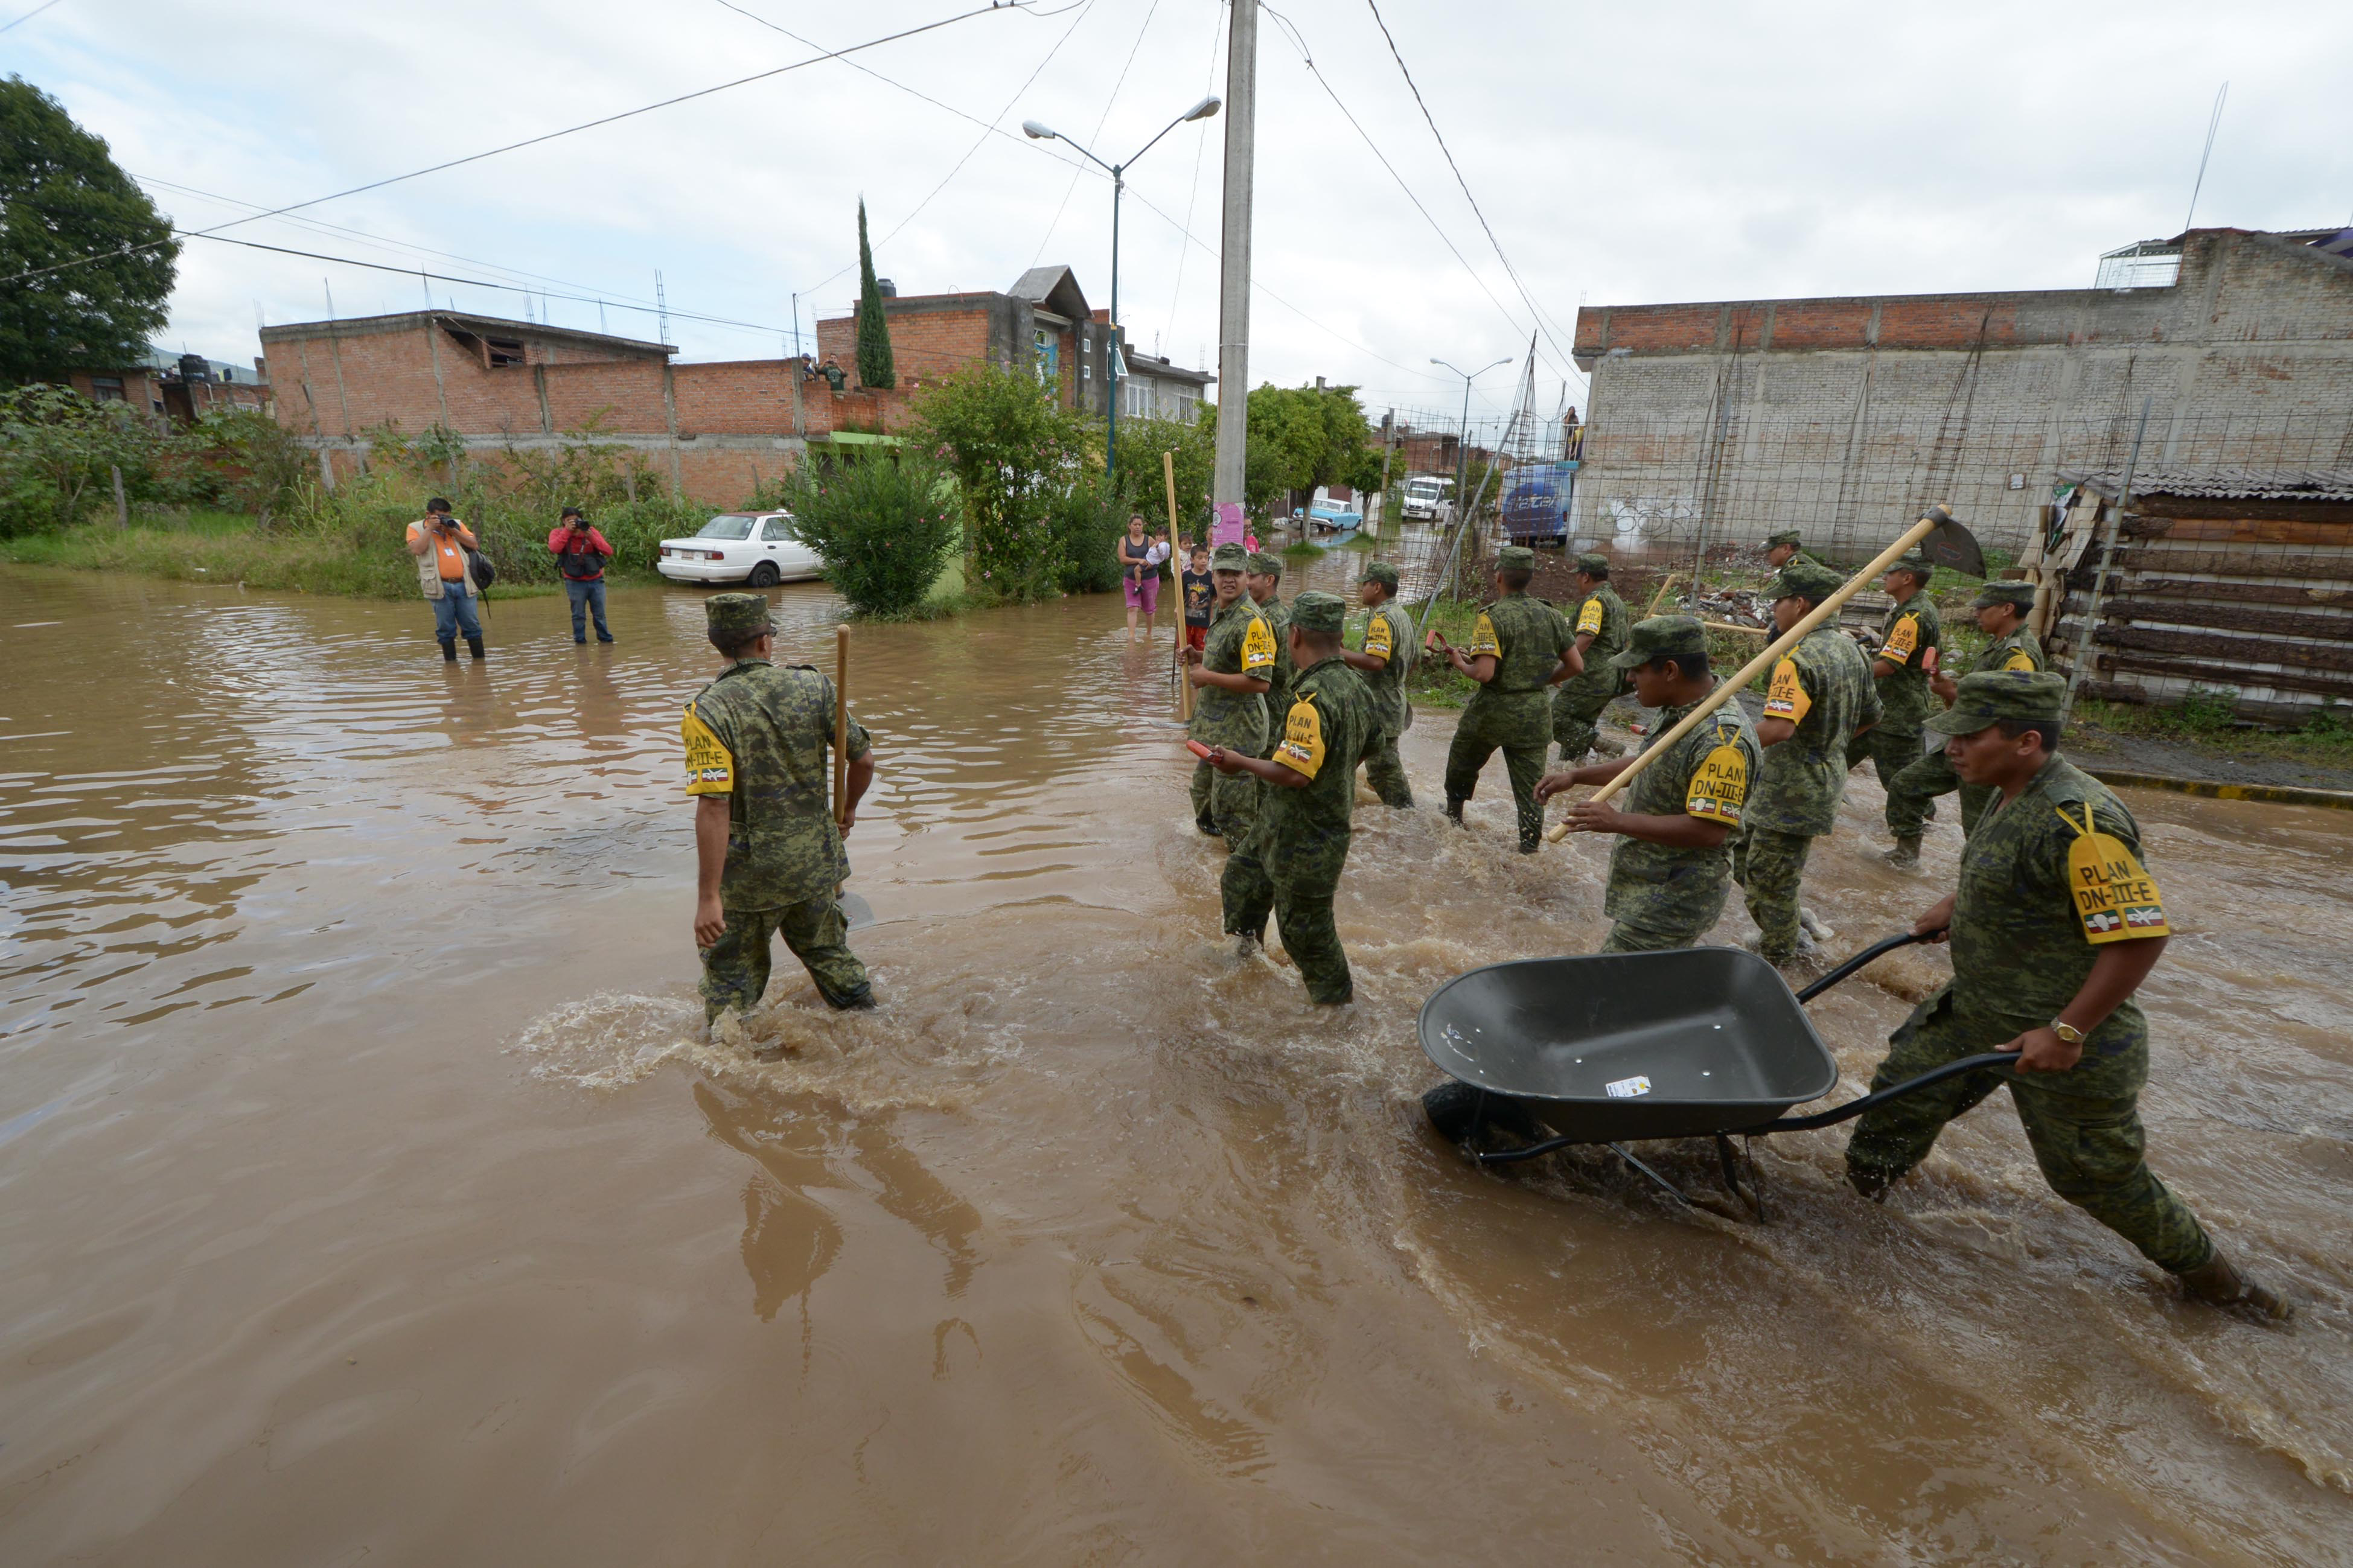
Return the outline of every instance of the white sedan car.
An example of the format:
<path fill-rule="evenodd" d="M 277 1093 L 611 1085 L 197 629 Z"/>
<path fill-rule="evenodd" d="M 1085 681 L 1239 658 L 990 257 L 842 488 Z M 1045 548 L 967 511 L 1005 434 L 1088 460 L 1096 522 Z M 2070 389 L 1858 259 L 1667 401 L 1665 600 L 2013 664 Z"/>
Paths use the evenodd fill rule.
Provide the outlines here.
<path fill-rule="evenodd" d="M 724 513 L 715 516 L 692 538 L 665 539 L 660 543 L 657 570 L 666 578 L 681 583 L 741 584 L 761 589 L 782 582 L 822 577 L 825 565 L 815 551 L 797 539 L 791 514 L 778 511 Z"/>

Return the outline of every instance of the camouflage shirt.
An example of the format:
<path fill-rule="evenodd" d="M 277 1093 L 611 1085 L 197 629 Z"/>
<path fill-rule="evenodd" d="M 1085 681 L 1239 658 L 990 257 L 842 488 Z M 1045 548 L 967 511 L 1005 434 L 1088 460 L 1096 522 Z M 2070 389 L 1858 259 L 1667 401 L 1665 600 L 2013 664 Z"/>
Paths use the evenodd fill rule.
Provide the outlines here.
<path fill-rule="evenodd" d="M 1404 689 L 1418 651 L 1411 617 L 1392 600 L 1374 608 L 1367 618 L 1360 652 L 1384 660 L 1379 670 L 1357 670 L 1374 705 L 1375 715 L 1386 733 L 1395 738 L 1410 726 L 1410 707 Z"/>
<path fill-rule="evenodd" d="M 1847 746 L 1853 734 L 1881 720 L 1882 706 L 1867 660 L 1851 638 L 1826 624 L 1813 630 L 1775 665 L 1763 716 L 1794 721 L 1797 732 L 1776 745 L 1764 746 L 1746 811 L 1746 823 L 1787 833 L 1819 836 L 1831 831 L 1848 773 Z"/>
<path fill-rule="evenodd" d="M 2137 824 L 2113 791 L 2060 757 L 2053 757 L 2015 799 L 1989 809 L 1964 845 L 1951 925 L 1954 1005 L 1964 1019 L 1985 1031 L 1989 1046 L 2049 1023 L 2080 991 L 2103 944 L 2170 933 L 2157 885 L 2141 866 Z M 2137 1037 L 2144 1020 L 2129 1000 L 2093 1034 L 2088 1051 Z"/>
<path fill-rule="evenodd" d="M 778 909 L 832 894 L 849 871 L 829 799 L 835 695 L 832 680 L 810 666 L 780 667 L 760 659 L 739 660 L 702 689 L 686 708 L 681 729 L 686 750 L 686 789 L 692 795 L 726 795 L 729 798 L 729 843 L 720 894 L 724 907 L 741 910 Z M 849 729 L 849 755 L 853 761 L 870 751 L 871 738 L 853 719 Z"/>
<path fill-rule="evenodd" d="M 1271 679 L 1279 656 L 1269 626 L 1246 592 L 1223 609 L 1214 613 L 1203 653 L 1203 667 L 1212 672 Z M 1197 705 L 1187 735 L 1203 744 L 1235 748 L 1257 756 L 1265 742 L 1268 711 L 1261 694 L 1235 692 L 1218 686 L 1203 686 L 1197 689 Z"/>
<path fill-rule="evenodd" d="M 1268 625 L 1276 652 L 1276 658 L 1268 691 L 1262 697 L 1269 717 L 1270 741 L 1273 739 L 1276 716 L 1287 711 L 1289 692 L 1293 675 L 1293 668 L 1288 647 L 1289 609 L 1279 597 L 1271 595 L 1267 602 L 1256 605 Z"/>
<path fill-rule="evenodd" d="M 1335 655 L 1314 663 L 1297 677 L 1271 760 L 1308 778 L 1308 784 L 1295 788 L 1268 787 L 1262 793 L 1260 806 L 1261 830 L 1269 836 L 1268 873 L 1279 884 L 1297 872 L 1335 874 L 1349 841 L 1356 766 L 1377 735 L 1372 699 L 1359 674 Z"/>
<path fill-rule="evenodd" d="M 1615 695 L 1624 685 L 1625 674 L 1610 666 L 1608 660 L 1628 646 L 1631 619 L 1624 602 L 1606 581 L 1582 600 L 1570 619 L 1573 637 L 1591 634 L 1594 639 L 1585 651 L 1585 670 L 1564 684 L 1565 688 Z"/>
<path fill-rule="evenodd" d="M 2022 626 L 1991 643 L 1974 657 L 1964 673 L 2006 670 L 2038 671 L 2044 668 L 2042 653 L 2039 642 L 2032 633 Z"/>
<path fill-rule="evenodd" d="M 1736 700 L 1725 702 L 1635 778 L 1620 802 L 1621 809 L 1635 816 L 1686 816 L 1739 828 L 1751 782 L 1758 772 L 1759 749 L 1745 712 Z M 1655 924 L 1672 912 L 1667 906 L 1711 897 L 1729 876 L 1729 843 L 1705 848 L 1672 847 L 1622 836 L 1612 853 L 1604 910 L 1609 917 Z M 1692 710 L 1692 704 L 1658 712 L 1645 753 Z"/>
<path fill-rule="evenodd" d="M 1550 604 L 1520 592 L 1495 600 L 1479 616 L 1470 644 L 1462 650 L 1470 659 L 1491 655 L 1497 660 L 1493 677 L 1472 700 L 1491 695 L 1499 697 L 1545 691 L 1561 656 L 1575 641 L 1567 623 Z"/>
<path fill-rule="evenodd" d="M 1892 673 L 1876 679 L 1886 725 L 1905 729 L 1915 729 L 1938 707 L 1928 686 L 1928 676 L 1941 652 L 1941 617 L 1924 590 L 1889 610 L 1881 626 L 1879 647 L 1874 657 L 1895 667 Z"/>

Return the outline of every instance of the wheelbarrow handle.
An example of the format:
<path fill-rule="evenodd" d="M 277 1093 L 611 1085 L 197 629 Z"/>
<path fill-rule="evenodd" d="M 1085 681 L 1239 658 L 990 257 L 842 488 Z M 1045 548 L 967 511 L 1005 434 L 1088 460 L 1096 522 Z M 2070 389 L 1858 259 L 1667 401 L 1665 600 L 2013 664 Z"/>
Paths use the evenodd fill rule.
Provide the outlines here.
<path fill-rule="evenodd" d="M 1968 1057 L 1938 1067 L 1909 1079 L 1869 1094 L 1831 1110 L 1805 1116 L 1785 1117 L 1734 1131 L 1742 1135 L 1814 1130 L 1849 1121 L 1880 1105 L 1945 1080 L 1988 1068 L 2013 1067 L 2020 1059 L 2017 1052 L 1989 1052 Z"/>
<path fill-rule="evenodd" d="M 1834 986 L 1889 952 L 1906 945 L 1937 940 L 1947 933 L 1942 928 L 1931 932 L 1905 932 L 1882 940 L 1850 958 L 1797 994 L 1796 1000 L 1802 1005 Z"/>

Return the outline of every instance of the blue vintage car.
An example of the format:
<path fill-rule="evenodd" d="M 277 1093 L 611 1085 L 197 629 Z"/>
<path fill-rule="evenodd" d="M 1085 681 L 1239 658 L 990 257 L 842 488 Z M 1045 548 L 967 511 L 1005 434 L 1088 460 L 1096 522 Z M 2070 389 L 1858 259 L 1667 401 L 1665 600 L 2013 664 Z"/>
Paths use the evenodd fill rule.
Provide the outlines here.
<path fill-rule="evenodd" d="M 1324 499 L 1317 500 L 1305 511 L 1304 520 L 1313 531 L 1345 533 L 1360 528 L 1363 521 L 1361 510 L 1352 504 Z"/>

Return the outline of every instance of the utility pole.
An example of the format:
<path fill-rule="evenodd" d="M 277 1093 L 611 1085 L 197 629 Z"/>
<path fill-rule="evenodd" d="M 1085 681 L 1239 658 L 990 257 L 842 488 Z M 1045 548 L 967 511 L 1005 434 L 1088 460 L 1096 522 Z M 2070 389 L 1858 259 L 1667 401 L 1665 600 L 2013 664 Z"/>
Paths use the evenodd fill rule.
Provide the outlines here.
<path fill-rule="evenodd" d="M 1226 100 L 1227 110 L 1221 236 L 1219 393 L 1212 498 L 1218 504 L 1243 502 L 1247 427 L 1248 363 L 1254 147 L 1256 36 L 1259 0 L 1232 0 Z"/>
<path fill-rule="evenodd" d="M 1379 521 L 1384 526 L 1388 520 L 1390 503 L 1389 482 L 1391 462 L 1394 447 L 1395 427 L 1395 410 L 1391 408 L 1385 413 L 1382 426 L 1384 455 L 1380 489 L 1381 511 Z"/>

